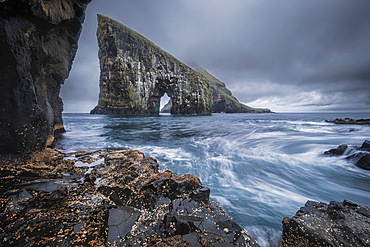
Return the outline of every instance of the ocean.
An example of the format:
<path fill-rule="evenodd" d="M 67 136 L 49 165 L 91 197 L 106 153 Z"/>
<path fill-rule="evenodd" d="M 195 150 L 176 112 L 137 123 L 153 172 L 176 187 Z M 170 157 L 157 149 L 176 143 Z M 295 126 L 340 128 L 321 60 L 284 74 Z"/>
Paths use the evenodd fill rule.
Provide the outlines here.
<path fill-rule="evenodd" d="M 214 114 L 210 116 L 173 116 L 169 115 L 149 116 L 111 116 L 65 113 L 63 117 L 66 130 L 57 144 L 68 151 L 108 149 L 116 150 L 130 148 L 140 150 L 147 156 L 151 156 L 157 159 L 162 171 L 169 169 L 180 175 L 189 173 L 198 176 L 204 185 L 211 189 L 211 197 L 217 200 L 235 221 L 247 230 L 252 237 L 257 240 L 262 247 L 280 246 L 282 230 L 282 221 L 284 217 L 292 217 L 301 206 L 308 200 L 324 202 L 349 200 L 358 204 L 370 206 L 370 172 L 356 167 L 343 157 L 322 155 L 324 152 L 341 144 L 361 146 L 365 140 L 370 140 L 370 126 L 360 125 L 335 125 L 324 121 L 339 118 L 370 118 L 370 114 L 350 113 L 302 113 L 248 114 Z"/>

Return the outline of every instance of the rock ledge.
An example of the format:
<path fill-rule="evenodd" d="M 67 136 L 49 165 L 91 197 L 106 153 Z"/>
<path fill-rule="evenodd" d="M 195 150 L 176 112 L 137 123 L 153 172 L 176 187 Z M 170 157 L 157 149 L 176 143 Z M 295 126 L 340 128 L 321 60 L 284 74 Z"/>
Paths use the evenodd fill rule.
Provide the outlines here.
<path fill-rule="evenodd" d="M 83 151 L 66 154 L 48 148 L 43 152 L 36 153 L 26 159 L 9 155 L 0 157 L 3 164 L 0 168 L 0 246 L 37 246 L 161 246 L 259 246 L 250 237 L 246 231 L 230 218 L 217 202 L 209 197 L 210 191 L 198 178 L 190 174 L 180 176 L 168 170 L 161 173 L 157 160 L 150 157 L 145 157 L 143 153 L 131 149 L 115 151 L 99 151 L 95 152 Z"/>

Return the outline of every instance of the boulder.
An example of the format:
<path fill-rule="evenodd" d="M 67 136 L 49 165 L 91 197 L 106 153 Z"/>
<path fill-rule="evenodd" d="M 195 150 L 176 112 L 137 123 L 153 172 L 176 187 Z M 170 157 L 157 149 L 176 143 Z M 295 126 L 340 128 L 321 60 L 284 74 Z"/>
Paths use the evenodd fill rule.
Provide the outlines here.
<path fill-rule="evenodd" d="M 329 151 L 325 151 L 324 154 L 329 155 L 343 155 L 348 148 L 348 145 L 344 144 L 340 145 L 337 148 L 328 150 Z"/>
<path fill-rule="evenodd" d="M 347 154 L 346 159 L 351 161 L 358 167 L 366 170 L 370 170 L 370 141 L 366 140 L 365 140 L 362 145 L 361 147 L 354 146 L 349 148 L 347 144 L 343 144 L 334 149 L 330 149 L 330 150 L 324 152 L 325 155 L 342 155 L 348 151 L 348 156 Z"/>
<path fill-rule="evenodd" d="M 355 164 L 357 167 L 367 170 L 370 170 L 370 153 L 365 153 L 367 154 L 362 154 L 360 158 Z"/>
<path fill-rule="evenodd" d="M 330 202 L 330 204 L 309 201 L 291 218 L 287 217 L 283 219 L 283 234 L 281 246 L 366 246 L 370 246 L 370 208 L 365 206 L 358 205 L 346 200 L 342 203 L 336 202 Z"/>

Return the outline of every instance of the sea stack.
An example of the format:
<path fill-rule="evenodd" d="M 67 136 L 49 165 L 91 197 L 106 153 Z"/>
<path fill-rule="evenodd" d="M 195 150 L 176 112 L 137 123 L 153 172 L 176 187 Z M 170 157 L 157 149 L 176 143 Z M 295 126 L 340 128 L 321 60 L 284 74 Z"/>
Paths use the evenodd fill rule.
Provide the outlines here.
<path fill-rule="evenodd" d="M 59 94 L 61 85 L 68 76 L 77 50 L 77 45 L 87 5 L 91 0 L 65 0 L 53 1 L 31 0 L 27 1 L 19 0 L 2 0 L 0 4 L 0 68 L 1 80 L 0 103 L 0 153 L 26 153 L 37 150 L 43 149 L 53 143 L 55 133 L 64 131 L 62 116 L 63 104 Z"/>
<path fill-rule="evenodd" d="M 201 74 L 212 84 L 213 90 L 213 99 L 212 112 L 215 113 L 271 113 L 270 109 L 257 108 L 253 108 L 245 105 L 241 103 L 233 96 L 231 91 L 226 87 L 225 83 L 224 83 L 212 75 L 207 71 L 203 68 L 198 66 L 194 68 L 195 70 Z"/>
<path fill-rule="evenodd" d="M 211 114 L 213 100 L 211 84 L 203 76 L 161 49 L 144 37 L 125 26 L 105 16 L 98 15 L 98 28 L 97 33 L 99 48 L 100 70 L 101 70 L 100 81 L 100 91 L 98 104 L 91 112 L 91 114 L 148 115 L 159 115 L 160 99 L 166 93 L 172 100 L 171 114 L 188 115 L 207 115 Z"/>

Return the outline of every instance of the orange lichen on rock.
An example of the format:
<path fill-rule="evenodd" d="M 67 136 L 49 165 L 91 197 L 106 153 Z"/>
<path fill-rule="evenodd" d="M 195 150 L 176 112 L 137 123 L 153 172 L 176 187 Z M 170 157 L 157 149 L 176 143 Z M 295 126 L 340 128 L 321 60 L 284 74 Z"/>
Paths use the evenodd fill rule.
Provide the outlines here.
<path fill-rule="evenodd" d="M 191 174 L 186 174 L 182 176 L 177 175 L 171 171 L 169 170 L 167 170 L 163 172 L 153 176 L 144 186 L 152 184 L 156 181 L 160 180 L 164 180 L 166 179 L 174 181 L 185 181 L 191 184 L 194 188 L 198 186 L 201 186 L 202 184 L 199 178 Z"/>

